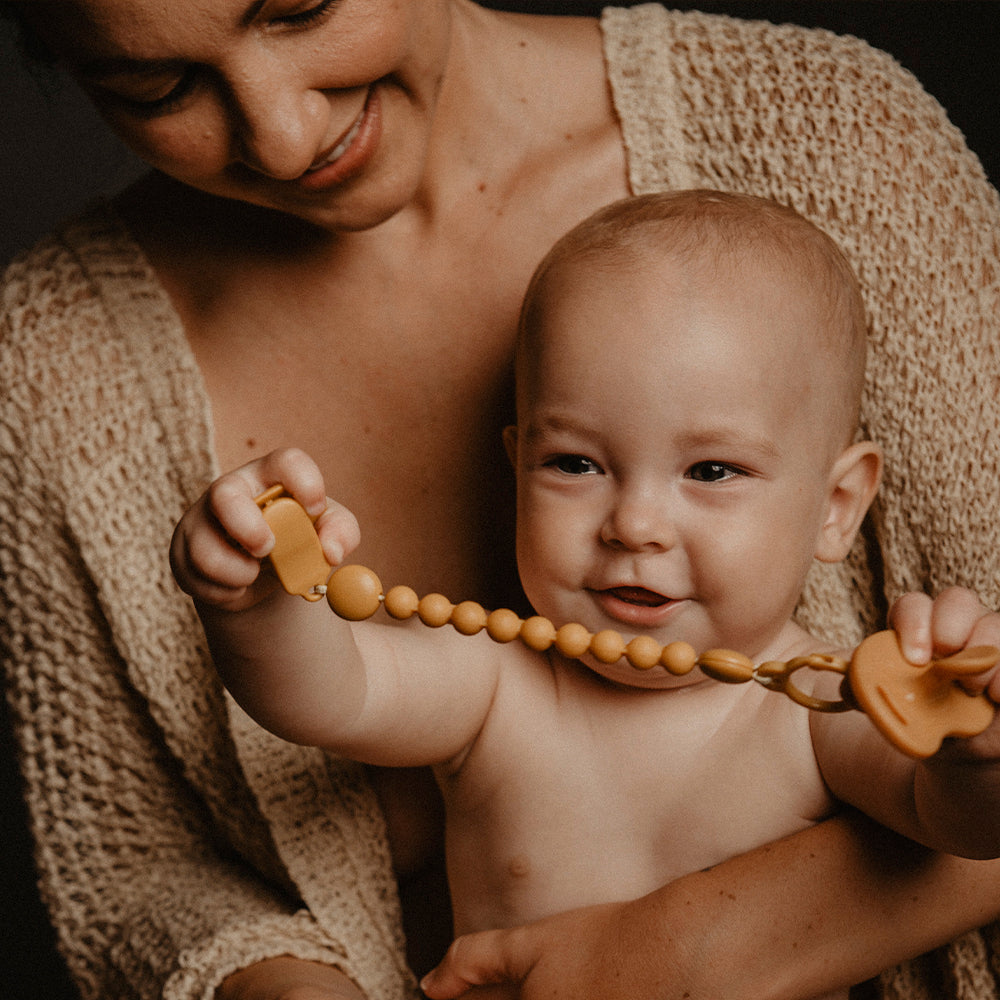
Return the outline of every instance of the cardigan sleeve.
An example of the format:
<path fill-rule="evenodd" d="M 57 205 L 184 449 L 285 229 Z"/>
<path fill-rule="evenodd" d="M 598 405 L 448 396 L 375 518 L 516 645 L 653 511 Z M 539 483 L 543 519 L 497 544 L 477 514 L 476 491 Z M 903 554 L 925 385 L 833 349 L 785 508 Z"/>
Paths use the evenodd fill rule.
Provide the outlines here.
<path fill-rule="evenodd" d="M 306 915 L 295 916 L 295 901 L 265 884 L 251 867 L 217 843 L 206 809 L 183 778 L 129 684 L 92 596 L 92 586 L 66 543 L 40 522 L 23 492 L 16 512 L 21 531 L 8 533 L 6 516 L 0 552 L 4 577 L 2 643 L 12 715 L 19 740 L 42 892 L 57 931 L 59 946 L 83 997 L 209 998 L 226 974 L 262 957 L 286 952 L 338 964 L 342 957 Z"/>
<path fill-rule="evenodd" d="M 241 770 L 228 726 L 227 700 L 212 673 L 195 614 L 171 581 L 166 554 L 171 526 L 211 466 L 193 443 L 170 437 L 205 421 L 183 357 L 165 350 L 163 331 L 141 329 L 133 344 L 111 331 L 94 272 L 80 266 L 78 247 L 52 239 L 9 269 L 0 326 L 0 648 L 35 844 L 41 892 L 55 926 L 60 949 L 84 999 L 122 997 L 209 1000 L 225 975 L 265 957 L 292 955 L 341 967 L 374 1000 L 406 995 L 405 965 L 372 945 L 392 938 L 392 931 L 369 926 L 389 922 L 393 908 L 355 903 L 334 930 L 306 908 L 278 853 Z M 101 266 L 121 269 L 120 255 L 109 253 Z"/>

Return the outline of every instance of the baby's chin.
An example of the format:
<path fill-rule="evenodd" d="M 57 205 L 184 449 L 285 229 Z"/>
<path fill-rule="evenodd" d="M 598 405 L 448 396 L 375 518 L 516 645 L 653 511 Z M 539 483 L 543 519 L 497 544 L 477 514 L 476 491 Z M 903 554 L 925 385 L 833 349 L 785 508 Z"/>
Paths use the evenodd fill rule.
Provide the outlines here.
<path fill-rule="evenodd" d="M 646 669 L 634 667 L 624 657 L 612 664 L 603 663 L 590 654 L 586 654 L 577 661 L 602 679 L 619 686 L 639 689 L 656 690 L 678 689 L 704 683 L 708 679 L 697 667 L 680 676 L 672 674 L 659 665 Z"/>

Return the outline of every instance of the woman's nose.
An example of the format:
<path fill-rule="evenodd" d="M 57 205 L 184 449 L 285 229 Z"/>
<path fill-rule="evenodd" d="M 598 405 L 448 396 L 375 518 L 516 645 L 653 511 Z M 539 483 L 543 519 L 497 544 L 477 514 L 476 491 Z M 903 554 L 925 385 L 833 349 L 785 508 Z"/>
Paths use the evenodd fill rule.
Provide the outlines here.
<path fill-rule="evenodd" d="M 653 495 L 645 494 L 622 497 L 609 513 L 602 528 L 601 537 L 605 544 L 630 551 L 643 552 L 665 551 L 677 543 L 676 525 L 664 500 Z"/>
<path fill-rule="evenodd" d="M 311 88 L 298 81 L 294 73 L 284 72 L 260 73 L 249 78 L 247 70 L 241 83 L 231 88 L 234 158 L 258 172 L 280 180 L 290 180 L 301 176 L 313 163 L 322 150 L 327 135 L 330 110 L 329 100 L 323 91 Z"/>

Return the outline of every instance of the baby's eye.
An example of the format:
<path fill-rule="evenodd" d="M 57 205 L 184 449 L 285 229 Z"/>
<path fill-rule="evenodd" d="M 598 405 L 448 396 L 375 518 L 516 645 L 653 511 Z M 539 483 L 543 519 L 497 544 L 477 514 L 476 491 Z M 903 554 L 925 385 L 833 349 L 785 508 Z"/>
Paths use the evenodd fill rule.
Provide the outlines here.
<path fill-rule="evenodd" d="M 743 470 L 724 462 L 710 461 L 700 461 L 690 467 L 686 474 L 687 478 L 700 482 L 709 483 L 722 482 L 744 474 Z"/>
<path fill-rule="evenodd" d="M 595 475 L 602 471 L 599 465 L 585 456 L 573 454 L 555 456 L 545 462 L 546 467 L 555 468 L 560 472 L 570 476 Z"/>

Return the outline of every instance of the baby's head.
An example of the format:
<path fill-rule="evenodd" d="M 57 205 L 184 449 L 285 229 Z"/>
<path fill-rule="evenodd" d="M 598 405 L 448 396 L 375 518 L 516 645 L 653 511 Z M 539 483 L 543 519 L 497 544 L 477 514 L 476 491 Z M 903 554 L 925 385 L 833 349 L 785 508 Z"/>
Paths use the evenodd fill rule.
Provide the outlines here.
<path fill-rule="evenodd" d="M 518 426 L 507 434 L 518 475 L 518 561 L 525 590 L 538 612 L 554 620 L 690 642 L 698 649 L 724 645 L 756 658 L 778 654 L 811 561 L 844 558 L 877 486 L 881 459 L 875 445 L 854 442 L 864 373 L 866 319 L 857 283 L 844 256 L 827 236 L 793 211 L 761 199 L 711 192 L 680 192 L 627 199 L 603 209 L 562 238 L 539 266 L 524 301 L 517 359 Z M 609 672 L 630 683 L 665 682 L 625 666 Z"/>

